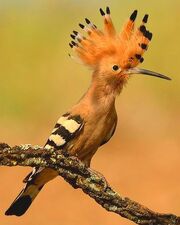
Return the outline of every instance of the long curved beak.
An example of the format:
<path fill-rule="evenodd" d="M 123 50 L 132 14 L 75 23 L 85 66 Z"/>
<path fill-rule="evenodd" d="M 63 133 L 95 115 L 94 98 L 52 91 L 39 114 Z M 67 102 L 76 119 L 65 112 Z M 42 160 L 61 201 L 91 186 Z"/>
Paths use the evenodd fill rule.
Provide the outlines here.
<path fill-rule="evenodd" d="M 167 76 L 163 75 L 159 73 L 148 70 L 135 67 L 136 68 L 131 68 L 127 70 L 128 74 L 140 74 L 153 76 L 168 80 L 171 80 L 171 78 Z"/>

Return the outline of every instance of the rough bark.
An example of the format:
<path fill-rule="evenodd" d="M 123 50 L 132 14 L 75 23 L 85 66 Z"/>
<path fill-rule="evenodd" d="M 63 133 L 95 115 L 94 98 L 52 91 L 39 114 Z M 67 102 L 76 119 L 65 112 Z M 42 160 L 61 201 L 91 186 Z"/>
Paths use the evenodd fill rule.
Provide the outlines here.
<path fill-rule="evenodd" d="M 6 144 L 2 143 L 0 145 L 0 166 L 26 166 L 35 167 L 33 166 L 49 167 L 54 169 L 58 171 L 59 175 L 61 176 L 70 184 L 75 188 L 80 188 L 93 199 L 104 208 L 109 211 L 119 214 L 119 215 L 132 221 L 137 224 L 150 225 L 180 225 L 180 217 L 172 214 L 165 214 L 154 212 L 146 207 L 126 197 L 121 196 L 106 182 L 104 177 L 97 172 L 94 171 L 89 168 L 85 167 L 83 163 L 75 157 L 69 156 L 65 153 L 60 150 L 49 149 L 51 150 L 44 149 L 38 146 L 24 145 L 12 147 L 12 148 Z"/>

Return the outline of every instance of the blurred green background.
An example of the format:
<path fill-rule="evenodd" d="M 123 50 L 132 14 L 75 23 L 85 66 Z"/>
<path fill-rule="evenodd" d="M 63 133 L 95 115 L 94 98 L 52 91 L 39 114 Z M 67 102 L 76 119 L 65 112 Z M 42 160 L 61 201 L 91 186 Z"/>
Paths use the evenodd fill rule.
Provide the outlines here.
<path fill-rule="evenodd" d="M 68 55 L 71 51 L 68 44 L 72 30 L 79 30 L 78 23 L 83 21 L 85 17 L 91 19 L 98 27 L 102 27 L 102 19 L 98 11 L 100 7 L 110 6 L 113 20 L 117 29 L 121 30 L 121 26 L 135 8 L 139 10 L 138 23 L 146 12 L 150 15 L 148 27 L 154 34 L 153 39 L 145 56 L 145 61 L 141 67 L 163 73 L 171 77 L 171 82 L 155 78 L 138 75 L 133 77 L 116 102 L 119 122 L 115 136 L 104 148 L 97 153 L 92 163 L 92 167 L 102 172 L 114 187 L 124 195 L 128 196 L 158 211 L 180 213 L 179 207 L 180 201 L 180 183 L 179 175 L 176 171 L 180 169 L 180 96 L 179 55 L 180 47 L 179 43 L 180 37 L 180 0 L 149 1 L 135 0 L 122 1 L 114 0 L 109 1 L 53 0 L 13 0 L 0 0 L 0 7 L 0 141 L 12 145 L 26 143 L 43 145 L 56 121 L 61 114 L 65 112 L 78 100 L 88 87 L 91 77 L 91 71 L 71 60 Z M 0 174 L 3 180 L 0 190 L 1 195 L 0 210 L 0 220 L 5 225 L 25 224 L 29 225 L 50 224 L 67 224 L 71 223 L 87 225 L 100 222 L 105 225 L 116 224 L 133 224 L 110 213 L 108 213 L 79 191 L 75 191 L 61 180 L 52 181 L 43 191 L 26 215 L 22 218 L 8 217 L 3 216 L 3 212 L 14 198 L 22 186 L 21 181 L 23 177 L 30 169 L 24 168 L 0 168 Z"/>

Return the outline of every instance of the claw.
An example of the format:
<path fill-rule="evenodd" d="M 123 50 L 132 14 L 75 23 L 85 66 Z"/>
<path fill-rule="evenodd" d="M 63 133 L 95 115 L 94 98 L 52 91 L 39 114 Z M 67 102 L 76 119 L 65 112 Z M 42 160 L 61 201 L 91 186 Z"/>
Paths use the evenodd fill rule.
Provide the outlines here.
<path fill-rule="evenodd" d="M 106 191 L 109 186 L 110 186 L 103 174 L 102 174 L 99 172 L 91 168 L 88 168 L 88 170 L 89 170 L 96 175 L 101 179 L 101 182 L 103 182 L 103 191 Z"/>

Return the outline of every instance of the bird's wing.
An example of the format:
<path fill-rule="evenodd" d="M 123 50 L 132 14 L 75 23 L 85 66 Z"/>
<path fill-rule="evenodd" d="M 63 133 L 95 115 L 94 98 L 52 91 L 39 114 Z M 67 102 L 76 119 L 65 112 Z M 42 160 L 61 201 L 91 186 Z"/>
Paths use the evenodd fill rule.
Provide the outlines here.
<path fill-rule="evenodd" d="M 69 113 L 66 113 L 58 119 L 57 123 L 56 123 L 54 128 L 45 145 L 44 148 L 48 149 L 53 148 L 58 149 L 56 150 L 64 149 L 68 142 L 79 135 L 84 125 L 84 122 L 80 115 L 73 115 Z M 31 180 L 33 176 L 42 170 L 44 168 L 34 168 L 32 172 L 26 176 L 23 182 L 26 183 Z"/>
<path fill-rule="evenodd" d="M 105 144 L 111 139 L 115 132 L 117 124 L 117 122 L 115 122 L 113 126 L 110 130 L 108 134 L 105 138 L 100 145 L 101 146 Z"/>
<path fill-rule="evenodd" d="M 61 117 L 60 117 L 55 126 L 45 145 L 45 148 L 50 148 L 54 147 L 56 149 L 63 149 L 69 141 L 79 134 L 79 131 L 83 128 L 84 122 L 80 115 L 71 115 L 70 113 L 66 113 L 68 114 L 65 114 Z"/>

